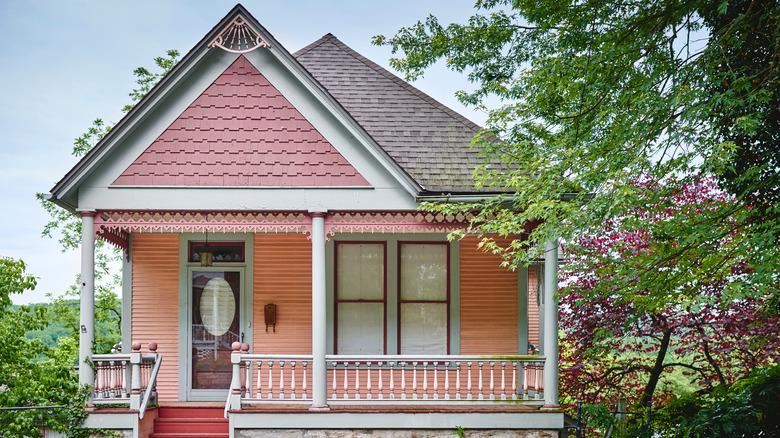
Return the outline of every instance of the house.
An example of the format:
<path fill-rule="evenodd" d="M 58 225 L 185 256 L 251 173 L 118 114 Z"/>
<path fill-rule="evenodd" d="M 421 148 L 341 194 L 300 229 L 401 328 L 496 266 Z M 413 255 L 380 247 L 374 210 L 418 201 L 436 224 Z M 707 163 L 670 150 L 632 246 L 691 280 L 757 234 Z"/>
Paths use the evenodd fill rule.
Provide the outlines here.
<path fill-rule="evenodd" d="M 480 251 L 475 235 L 449 242 L 447 233 L 465 227 L 467 218 L 419 211 L 425 201 L 468 202 L 491 194 L 473 188 L 472 171 L 481 160 L 469 144 L 479 127 L 359 54 L 330 34 L 291 54 L 241 5 L 236 6 L 51 190 L 50 201 L 80 215 L 83 224 L 80 358 L 96 365 L 80 367 L 80 382 L 94 386 L 94 406 L 86 424 L 136 436 L 213 431 L 238 437 L 321 430 L 329 436 L 368 433 L 392 435 L 449 435 L 456 428 L 519 436 L 557 436 L 564 426 L 557 390 L 557 243 L 550 243 L 544 263 L 510 273 L 496 256 Z M 91 350 L 94 327 L 94 239 L 106 240 L 124 251 L 122 354 L 94 355 Z M 159 407 L 148 404 L 155 393 Z"/>

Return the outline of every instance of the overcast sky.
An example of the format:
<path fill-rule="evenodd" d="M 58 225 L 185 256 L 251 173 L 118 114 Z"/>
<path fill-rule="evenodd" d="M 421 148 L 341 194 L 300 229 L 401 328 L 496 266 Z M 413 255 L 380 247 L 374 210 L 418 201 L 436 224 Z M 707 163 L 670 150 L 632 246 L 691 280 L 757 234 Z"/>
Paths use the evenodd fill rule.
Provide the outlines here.
<path fill-rule="evenodd" d="M 46 301 L 46 293 L 60 294 L 71 284 L 79 270 L 78 251 L 62 254 L 56 240 L 40 237 L 48 218 L 35 199 L 35 192 L 47 192 L 78 160 L 70 154 L 74 138 L 80 136 L 96 117 L 112 124 L 120 120 L 122 107 L 129 102 L 128 92 L 134 87 L 133 69 L 140 66 L 153 67 L 153 57 L 162 56 L 167 49 L 176 49 L 185 54 L 236 5 L 234 1 L 198 0 L 69 1 L 63 0 L 0 0 L 0 85 L 2 92 L 0 111 L 0 185 L 0 256 L 22 258 L 28 265 L 28 272 L 39 277 L 37 290 L 13 297 L 16 304 Z M 371 37 L 378 34 L 392 35 L 399 29 L 433 14 L 443 22 L 462 21 L 473 13 L 473 0 L 324 1 L 261 1 L 245 0 L 242 4 L 291 53 L 330 32 L 359 53 L 388 68 L 389 49 L 371 46 Z M 413 84 L 479 124 L 484 121 L 484 116 L 460 105 L 453 97 L 454 91 L 470 88 L 464 76 L 438 69 Z"/>

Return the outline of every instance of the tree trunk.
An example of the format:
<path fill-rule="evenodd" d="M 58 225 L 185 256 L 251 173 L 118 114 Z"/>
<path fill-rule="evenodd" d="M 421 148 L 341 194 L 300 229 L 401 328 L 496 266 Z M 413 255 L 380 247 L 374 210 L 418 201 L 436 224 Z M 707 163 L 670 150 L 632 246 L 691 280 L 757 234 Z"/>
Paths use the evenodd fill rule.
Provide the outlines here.
<path fill-rule="evenodd" d="M 655 363 L 650 373 L 648 382 L 638 403 L 638 407 L 641 409 L 645 408 L 651 399 L 656 388 L 661 374 L 663 370 L 663 364 L 670 342 L 671 334 L 671 330 L 669 330 L 664 332 L 659 348 Z"/>

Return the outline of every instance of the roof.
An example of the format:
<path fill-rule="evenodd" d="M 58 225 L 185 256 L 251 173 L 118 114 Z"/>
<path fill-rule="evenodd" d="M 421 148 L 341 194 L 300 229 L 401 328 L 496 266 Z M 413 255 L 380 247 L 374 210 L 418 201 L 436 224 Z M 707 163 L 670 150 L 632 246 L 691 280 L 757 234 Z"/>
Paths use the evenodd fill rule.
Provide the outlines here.
<path fill-rule="evenodd" d="M 202 186 L 369 186 L 368 182 L 242 54 L 236 61 L 209 86 L 111 185 Z"/>
<path fill-rule="evenodd" d="M 363 128 L 386 153 L 399 165 L 427 192 L 450 193 L 478 192 L 474 187 L 473 170 L 483 162 L 476 150 L 470 147 L 471 140 L 479 132 L 480 127 L 347 46 L 330 33 L 293 54 L 293 55 Z"/>
<path fill-rule="evenodd" d="M 209 64 L 214 52 L 208 45 L 240 13 L 271 46 L 263 55 L 275 60 L 306 88 L 343 124 L 345 131 L 362 143 L 370 156 L 375 158 L 413 197 L 431 195 L 483 194 L 488 191 L 474 188 L 473 171 L 482 161 L 477 151 L 470 148 L 471 139 L 481 129 L 475 124 L 348 47 L 332 35 L 328 34 L 294 54 L 289 52 L 240 5 L 236 5 L 215 27 L 112 128 L 51 190 L 51 200 L 71 211 L 79 209 L 79 187 L 105 163 L 118 156 L 125 138 L 136 135 L 138 129 L 153 119 L 156 108 L 168 106 L 168 96 L 176 95 L 194 72 Z M 142 154 L 137 168 L 130 169 L 112 185 L 135 185 L 169 186 L 214 185 L 233 186 L 229 181 L 212 179 L 195 184 L 181 171 L 173 179 L 171 168 L 159 173 L 148 168 L 156 163 L 172 163 L 170 157 L 152 156 L 152 138 L 148 155 Z M 365 186 L 363 176 L 339 161 L 339 173 L 340 181 L 311 181 L 311 168 L 343 159 L 334 155 L 330 161 L 302 163 L 304 167 L 291 171 L 309 173 L 308 177 L 290 182 L 297 187 L 312 185 Z M 238 178 L 239 185 L 262 188 L 268 186 L 262 170 L 257 170 L 260 186 Z M 334 146 L 324 139 L 318 146 L 323 150 Z M 305 127 L 303 135 L 315 135 Z M 169 154 L 164 147 L 155 153 Z M 312 150 L 295 152 L 311 155 Z M 235 167 L 222 164 L 222 170 Z M 278 186 L 280 178 L 270 184 Z M 186 152 L 193 153 L 192 145 Z"/>

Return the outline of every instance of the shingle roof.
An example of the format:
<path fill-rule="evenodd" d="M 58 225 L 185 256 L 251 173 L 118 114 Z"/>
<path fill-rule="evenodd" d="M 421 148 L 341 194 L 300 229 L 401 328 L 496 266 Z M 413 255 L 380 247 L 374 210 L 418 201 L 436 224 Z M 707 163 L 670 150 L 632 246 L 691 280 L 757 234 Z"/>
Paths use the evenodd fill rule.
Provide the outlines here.
<path fill-rule="evenodd" d="M 476 151 L 470 148 L 471 140 L 480 128 L 475 124 L 399 78 L 390 72 L 351 49 L 331 34 L 328 34 L 293 55 L 363 128 L 388 155 L 428 192 L 450 193 L 475 192 L 473 176 L 473 169 L 483 162 Z"/>
<path fill-rule="evenodd" d="M 239 186 L 369 186 L 368 182 L 250 62 L 242 55 L 201 94 L 114 182 L 112 185 Z"/>

